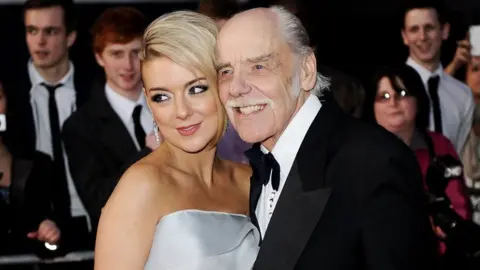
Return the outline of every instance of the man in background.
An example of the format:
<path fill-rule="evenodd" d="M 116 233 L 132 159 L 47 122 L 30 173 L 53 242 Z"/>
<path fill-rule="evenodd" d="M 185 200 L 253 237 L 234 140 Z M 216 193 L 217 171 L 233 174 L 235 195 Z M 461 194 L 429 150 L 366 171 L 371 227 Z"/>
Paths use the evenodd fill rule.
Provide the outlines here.
<path fill-rule="evenodd" d="M 76 41 L 76 17 L 73 1 L 65 0 L 29 0 L 24 3 L 23 11 L 26 41 L 30 58 L 20 71 L 16 71 L 6 80 L 5 87 L 12 90 L 12 96 L 9 106 L 11 110 L 12 120 L 9 126 L 15 139 L 11 151 L 17 156 L 31 157 L 36 150 L 50 156 L 53 161 L 53 202 L 56 215 L 64 217 L 64 222 L 60 226 L 62 233 L 62 237 L 68 234 L 72 239 L 68 240 L 74 249 L 84 245 L 78 240 L 87 239 L 83 235 L 88 235 L 89 229 L 88 217 L 71 178 L 61 139 L 61 129 L 64 122 L 75 110 L 84 104 L 87 99 L 90 88 L 90 80 L 87 72 L 79 70 L 69 58 L 69 50 Z"/>
<path fill-rule="evenodd" d="M 69 159 L 72 176 L 81 197 L 92 220 L 94 232 L 97 226 L 102 209 L 124 171 L 123 165 L 143 151 L 147 154 L 156 147 L 157 143 L 153 134 L 153 125 L 152 116 L 146 104 L 142 89 L 139 53 L 141 49 L 143 32 L 147 24 L 146 19 L 142 13 L 134 8 L 124 7 L 117 7 L 106 10 L 97 20 L 92 28 L 94 53 L 97 63 L 103 68 L 107 83 L 102 83 L 92 89 L 92 99 L 65 123 L 63 133 L 66 149 Z"/>

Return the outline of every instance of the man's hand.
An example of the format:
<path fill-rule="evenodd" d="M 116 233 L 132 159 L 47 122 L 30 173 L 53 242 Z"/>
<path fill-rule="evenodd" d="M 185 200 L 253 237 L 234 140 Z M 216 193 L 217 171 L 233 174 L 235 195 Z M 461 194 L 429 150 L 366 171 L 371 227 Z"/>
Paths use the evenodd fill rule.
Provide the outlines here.
<path fill-rule="evenodd" d="M 145 146 L 153 150 L 155 150 L 158 146 L 154 133 L 155 132 L 152 132 L 146 136 L 145 139 Z M 159 134 L 160 138 L 160 144 L 162 141 L 161 134 L 160 136 Z"/>
<path fill-rule="evenodd" d="M 61 231 L 60 230 L 54 222 L 48 219 L 42 221 L 37 231 L 35 232 L 31 232 L 27 234 L 27 237 L 31 239 L 37 239 L 37 240 L 42 242 L 46 242 L 50 244 L 57 244 L 60 239 L 61 235 Z"/>

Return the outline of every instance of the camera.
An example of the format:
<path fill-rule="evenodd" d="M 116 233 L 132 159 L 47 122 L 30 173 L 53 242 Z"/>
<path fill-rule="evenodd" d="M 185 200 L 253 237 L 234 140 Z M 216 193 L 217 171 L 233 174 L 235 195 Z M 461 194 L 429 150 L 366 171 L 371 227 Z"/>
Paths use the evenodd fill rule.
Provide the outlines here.
<path fill-rule="evenodd" d="M 480 226 L 468 220 L 465 220 L 455 212 L 451 203 L 445 192 L 447 185 L 452 179 L 462 177 L 463 175 L 463 167 L 460 161 L 450 155 L 436 156 L 432 159 L 426 175 L 426 184 L 428 188 L 427 194 L 429 201 L 429 209 L 434 225 L 439 227 L 444 232 L 446 236 L 443 240 L 447 247 L 447 252 L 445 255 L 455 259 L 459 264 L 467 263 L 470 265 L 480 266 Z"/>

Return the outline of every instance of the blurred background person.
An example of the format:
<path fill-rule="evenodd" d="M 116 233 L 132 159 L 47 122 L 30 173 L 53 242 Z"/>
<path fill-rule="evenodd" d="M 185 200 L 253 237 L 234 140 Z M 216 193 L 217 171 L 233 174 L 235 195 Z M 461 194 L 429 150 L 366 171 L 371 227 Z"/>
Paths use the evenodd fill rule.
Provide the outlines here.
<path fill-rule="evenodd" d="M 103 68 L 107 83 L 100 83 L 92 89 L 92 98 L 66 121 L 63 130 L 63 136 L 74 182 L 91 218 L 95 234 L 101 211 L 115 187 L 123 172 L 123 165 L 139 154 L 148 153 L 158 146 L 153 131 L 153 122 L 151 113 L 146 104 L 142 89 L 139 54 L 142 47 L 142 36 L 147 23 L 145 16 L 139 10 L 129 7 L 116 7 L 105 10 L 96 21 L 92 29 L 93 39 L 93 48 L 98 65 Z"/>
<path fill-rule="evenodd" d="M 439 0 L 408 0 L 405 5 L 401 33 L 404 44 L 408 47 L 409 53 L 407 64 L 411 66 L 419 73 L 431 102 L 429 130 L 442 134 L 452 142 L 457 152 L 461 157 L 470 130 L 475 106 L 471 90 L 463 83 L 457 80 L 445 72 L 440 60 L 443 41 L 448 39 L 450 31 L 450 25 L 447 19 L 445 5 Z"/>
<path fill-rule="evenodd" d="M 463 154 L 461 156 L 465 174 L 466 182 L 470 195 L 474 211 L 473 216 L 474 221 L 480 224 L 480 146 L 479 142 L 480 130 L 480 55 L 472 55 L 473 44 L 471 44 L 470 29 L 476 28 L 480 28 L 480 25 L 472 25 L 467 34 L 465 39 L 458 41 L 456 51 L 453 59 L 445 69 L 451 76 L 455 76 L 463 81 L 469 86 L 472 91 L 476 106 L 471 130 L 467 139 Z"/>
<path fill-rule="evenodd" d="M 428 131 L 429 113 L 429 100 L 420 77 L 414 69 L 406 65 L 386 67 L 378 71 L 372 80 L 368 93 L 365 108 L 365 120 L 377 123 L 393 133 L 415 152 L 419 164 L 424 177 L 424 186 L 427 191 L 433 187 L 426 182 L 429 170 L 435 157 L 449 155 L 459 160 L 458 156 L 451 142 L 442 134 Z M 452 205 L 455 212 L 466 220 L 470 220 L 472 212 L 463 177 L 457 177 L 448 181 L 445 192 Z M 441 243 L 439 251 L 443 254 L 447 248 Z M 444 238 L 443 233 L 437 228 L 439 238 Z"/>
<path fill-rule="evenodd" d="M 45 243 L 55 245 L 62 242 L 63 233 L 60 228 L 65 229 L 65 223 L 68 219 L 68 215 L 56 208 L 54 202 L 54 192 L 53 165 L 50 156 L 37 151 L 28 159 L 17 156 L 9 150 L 9 146 L 15 139 L 8 126 L 22 125 L 23 123 L 15 123 L 10 121 L 7 105 L 7 93 L 0 81 L 0 115 L 3 119 L 1 126 L 7 129 L 0 131 L 0 215 L 3 219 L 0 223 L 0 255 L 46 252 Z"/>
<path fill-rule="evenodd" d="M 90 228 L 88 216 L 71 178 L 61 136 L 61 132 L 64 121 L 79 107 L 87 101 L 91 79 L 87 72 L 75 68 L 75 64 L 70 60 L 69 51 L 75 42 L 77 35 L 76 29 L 77 21 L 75 6 L 72 0 L 29 0 L 24 2 L 22 9 L 26 44 L 29 52 L 29 61 L 21 65 L 21 70 L 15 70 L 14 76 L 7 76 L 5 87 L 11 91 L 9 106 L 14 123 L 23 123 L 10 126 L 13 140 L 11 150 L 13 154 L 30 159 L 37 151 L 49 155 L 53 161 L 52 176 L 53 201 L 56 211 L 62 212 L 61 216 L 70 216 L 64 227 L 64 239 L 71 249 L 81 248 L 77 240 L 77 236 L 87 235 Z"/>

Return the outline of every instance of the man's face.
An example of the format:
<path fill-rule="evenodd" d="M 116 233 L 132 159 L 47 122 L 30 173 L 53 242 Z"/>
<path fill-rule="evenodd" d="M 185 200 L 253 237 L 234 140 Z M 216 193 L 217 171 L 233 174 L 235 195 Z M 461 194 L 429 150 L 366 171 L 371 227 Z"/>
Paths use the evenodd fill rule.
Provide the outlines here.
<path fill-rule="evenodd" d="M 402 29 L 402 36 L 404 44 L 409 47 L 410 56 L 417 62 L 421 64 L 436 64 L 440 59 L 440 53 L 442 41 L 447 39 L 449 34 L 449 24 L 441 25 L 438 19 L 437 13 L 434 9 L 426 8 L 424 9 L 414 9 L 406 13 L 405 20 L 404 29 Z"/>
<path fill-rule="evenodd" d="M 26 42 L 31 56 L 36 67 L 41 68 L 49 68 L 54 67 L 60 63 L 63 60 L 68 57 L 68 50 L 73 44 L 77 34 L 73 32 L 67 35 L 66 28 L 64 22 L 64 12 L 62 8 L 58 6 L 52 7 L 27 10 L 25 13 L 25 18 Z"/>
<path fill-rule="evenodd" d="M 142 41 L 140 37 L 138 37 L 127 43 L 123 44 L 114 43 L 108 44 L 102 52 L 95 55 L 98 64 L 104 68 L 108 84 L 114 89 L 122 91 L 138 91 L 141 83 L 140 60 L 138 55 L 141 50 L 142 45 Z"/>
<path fill-rule="evenodd" d="M 268 148 L 272 148 L 300 105 L 299 101 L 306 92 L 301 91 L 300 95 L 295 95 L 291 85 L 294 85 L 300 93 L 299 76 L 294 76 L 295 71 L 300 70 L 296 56 L 291 52 L 280 31 L 276 25 L 276 20 L 262 17 L 258 18 L 244 16 L 227 23 L 222 29 L 217 40 L 217 56 L 219 88 L 220 98 L 225 107 L 230 120 L 242 139 L 250 143 L 261 142 Z"/>

